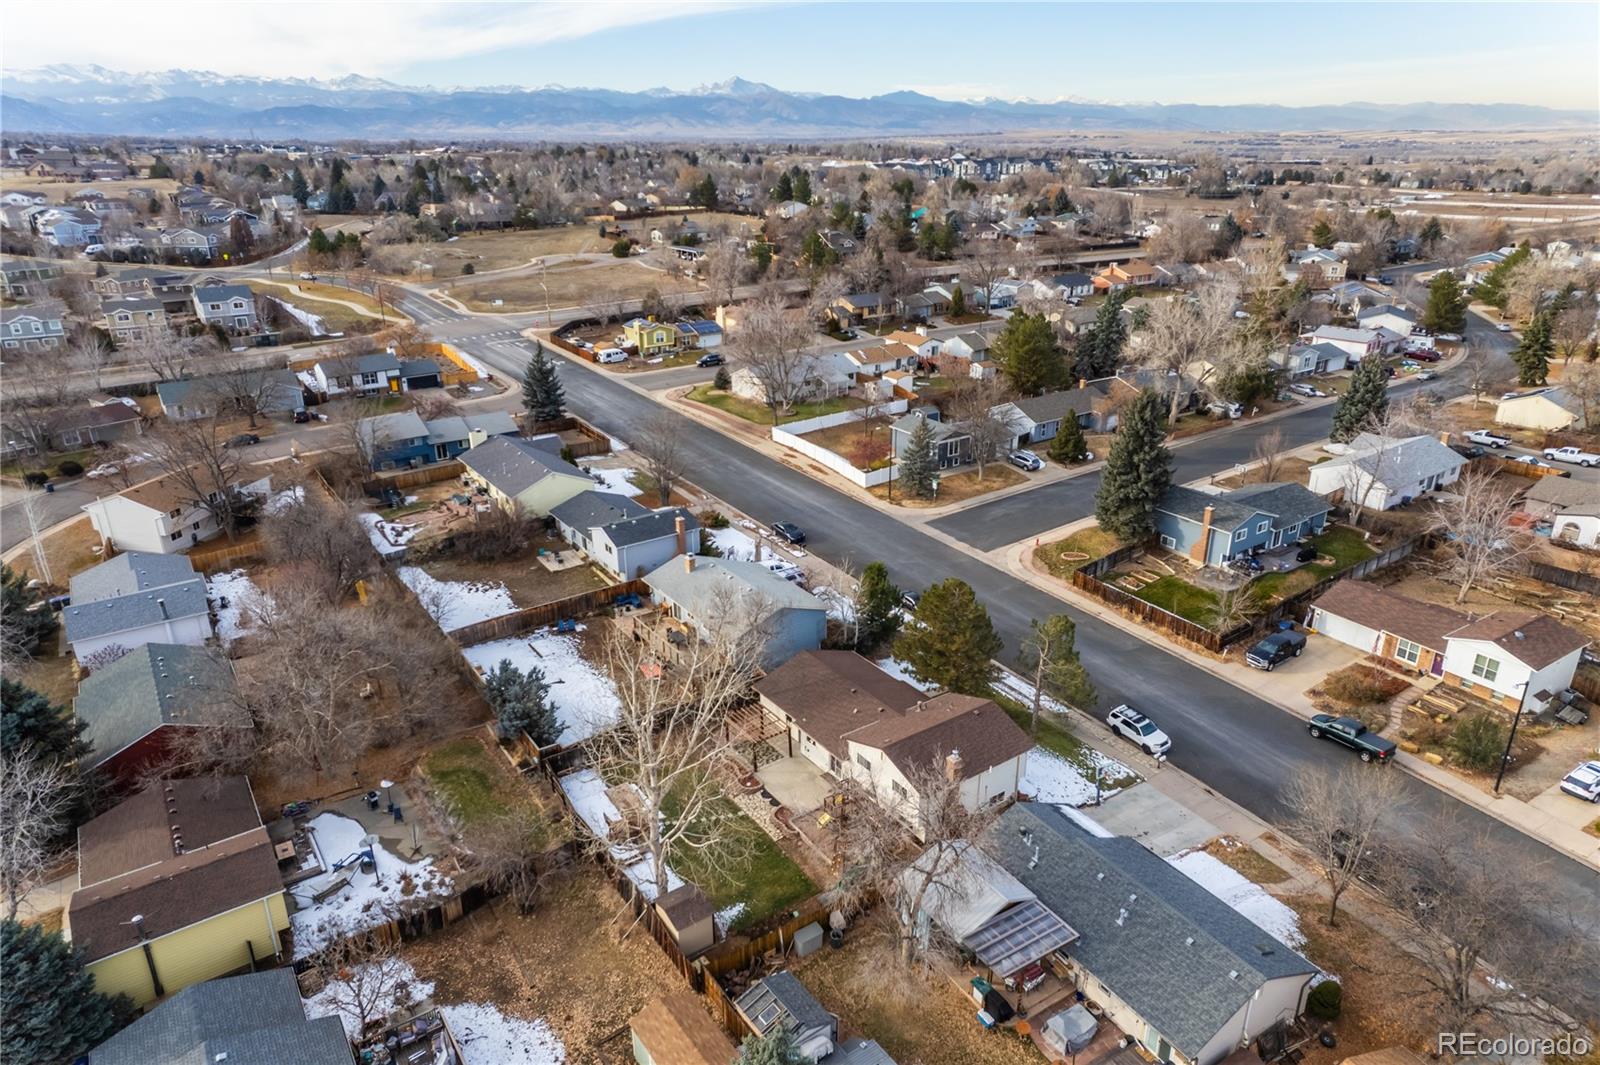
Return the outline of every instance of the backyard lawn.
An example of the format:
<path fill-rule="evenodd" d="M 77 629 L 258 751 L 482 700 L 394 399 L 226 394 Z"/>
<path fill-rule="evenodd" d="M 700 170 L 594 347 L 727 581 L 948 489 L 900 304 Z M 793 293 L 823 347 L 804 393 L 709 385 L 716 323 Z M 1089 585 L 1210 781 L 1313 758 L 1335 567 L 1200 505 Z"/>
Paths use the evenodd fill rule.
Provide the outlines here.
<path fill-rule="evenodd" d="M 718 798 L 719 813 L 732 816 L 724 832 L 745 847 L 745 854 L 729 869 L 720 869 L 690 846 L 673 852 L 672 867 L 682 878 L 699 886 L 718 910 L 743 902 L 745 908 L 731 924 L 732 929 L 748 927 L 816 893 L 817 887 L 810 879 L 755 822 L 738 810 L 731 800 Z M 679 806 L 670 800 L 664 805 L 663 814 L 668 823 L 673 823 L 679 812 Z"/>
<path fill-rule="evenodd" d="M 1035 560 L 1052 575 L 1065 580 L 1071 580 L 1071 574 L 1088 562 L 1100 558 L 1121 546 L 1120 541 L 1113 535 L 1094 526 L 1076 532 L 1060 540 L 1041 546 L 1034 551 Z"/>
<path fill-rule="evenodd" d="M 1309 588 L 1321 581 L 1372 557 L 1377 552 L 1366 543 L 1359 531 L 1345 526 L 1334 526 L 1310 541 L 1319 551 L 1321 556 L 1332 559 L 1330 564 L 1314 562 L 1288 573 L 1266 574 L 1256 580 L 1252 587 L 1262 599 L 1286 598 Z"/>
<path fill-rule="evenodd" d="M 687 398 L 760 425 L 772 425 L 772 413 L 766 405 L 742 398 L 716 389 L 710 384 L 702 384 L 694 388 L 687 394 Z M 794 404 L 789 414 L 779 417 L 780 424 L 852 409 L 863 405 L 861 400 L 852 396 L 837 396 L 819 400 Z"/>
<path fill-rule="evenodd" d="M 863 421 L 855 421 L 805 434 L 802 439 L 839 455 L 861 470 L 874 469 L 886 464 L 892 453 L 891 431 L 892 417 L 877 416 Z"/>
<path fill-rule="evenodd" d="M 1188 583 L 1171 575 L 1160 578 L 1131 593 L 1139 598 L 1199 625 L 1208 627 L 1213 623 L 1219 604 L 1217 595 L 1213 592 Z"/>
<path fill-rule="evenodd" d="M 474 734 L 450 742 L 433 750 L 423 762 L 423 768 L 439 799 L 462 827 L 467 828 L 490 821 L 504 813 L 516 811 L 520 817 L 543 819 L 552 844 L 557 843 L 556 821 L 544 816 L 534 796 L 497 753 L 489 748 Z"/>

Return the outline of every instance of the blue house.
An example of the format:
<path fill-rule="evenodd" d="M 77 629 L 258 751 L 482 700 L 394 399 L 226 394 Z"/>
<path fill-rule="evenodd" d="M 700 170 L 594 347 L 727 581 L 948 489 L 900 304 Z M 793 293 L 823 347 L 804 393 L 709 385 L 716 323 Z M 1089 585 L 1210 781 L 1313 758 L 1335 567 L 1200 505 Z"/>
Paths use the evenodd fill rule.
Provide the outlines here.
<path fill-rule="evenodd" d="M 519 429 L 509 412 L 492 411 L 440 418 L 425 422 L 412 410 L 363 419 L 358 429 L 375 471 L 420 466 L 453 459 L 470 447 L 474 438 L 486 439 L 498 436 L 518 436 Z"/>
<path fill-rule="evenodd" d="M 1296 483 L 1271 483 L 1249 486 L 1216 495 L 1180 486 L 1170 487 L 1153 514 L 1160 546 L 1183 554 L 1199 564 L 1216 566 L 1259 550 L 1270 550 L 1324 530 L 1331 507 L 1325 499 Z"/>

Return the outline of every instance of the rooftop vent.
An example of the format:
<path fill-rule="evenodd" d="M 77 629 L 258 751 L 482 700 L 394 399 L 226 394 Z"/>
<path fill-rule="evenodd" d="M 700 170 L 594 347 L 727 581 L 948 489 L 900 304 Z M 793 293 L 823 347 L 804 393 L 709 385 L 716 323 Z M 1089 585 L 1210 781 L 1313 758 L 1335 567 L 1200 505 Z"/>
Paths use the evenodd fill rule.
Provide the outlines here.
<path fill-rule="evenodd" d="M 1236 970 L 1230 970 L 1229 975 L 1230 980 L 1237 980 L 1239 976 L 1239 972 Z"/>
<path fill-rule="evenodd" d="M 1119 927 L 1123 926 L 1126 919 L 1129 915 L 1129 911 L 1125 908 L 1119 909 L 1119 914 L 1116 923 Z"/>

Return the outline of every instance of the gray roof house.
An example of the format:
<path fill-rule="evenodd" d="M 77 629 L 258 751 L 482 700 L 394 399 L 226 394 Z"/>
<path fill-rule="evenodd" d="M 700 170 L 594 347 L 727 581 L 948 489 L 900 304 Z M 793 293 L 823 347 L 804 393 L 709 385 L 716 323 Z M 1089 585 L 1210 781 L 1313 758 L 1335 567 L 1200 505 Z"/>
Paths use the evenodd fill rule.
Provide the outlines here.
<path fill-rule="evenodd" d="M 620 580 L 642 576 L 680 554 L 697 554 L 700 546 L 699 522 L 689 510 L 679 507 L 651 510 L 625 495 L 596 491 L 584 491 L 551 510 L 551 515 L 563 537 Z"/>
<path fill-rule="evenodd" d="M 305 409 L 303 383 L 289 370 L 264 369 L 239 375 L 187 378 L 157 383 L 156 390 L 164 415 L 177 421 L 213 416 L 221 405 L 224 409 L 234 396 L 242 395 L 255 401 L 258 414 L 291 414 Z"/>
<path fill-rule="evenodd" d="M 674 558 L 643 576 L 656 602 L 703 638 L 731 626 L 760 626 L 766 637 L 763 667 L 773 669 L 801 651 L 819 649 L 826 635 L 826 604 L 759 562 L 685 554 L 681 559 Z"/>
<path fill-rule="evenodd" d="M 192 293 L 192 303 L 199 320 L 208 325 L 219 325 L 232 334 L 255 330 L 259 325 L 254 292 L 247 286 L 236 283 L 197 287 Z"/>
<path fill-rule="evenodd" d="M 90 1051 L 87 1056 L 88 1065 L 200 1065 L 225 1061 L 229 1065 L 352 1065 L 355 1061 L 341 1021 L 336 1015 L 308 1019 L 292 969 L 280 968 L 207 981 L 184 988 Z"/>
<path fill-rule="evenodd" d="M 1344 503 L 1373 509 L 1386 510 L 1458 481 L 1467 460 L 1436 437 L 1426 434 L 1403 438 L 1386 438 L 1363 432 L 1350 442 L 1344 455 L 1311 466 L 1308 476 L 1310 490 L 1325 497 L 1341 491 Z"/>
<path fill-rule="evenodd" d="M 1107 1017 L 1160 1061 L 1197 1065 L 1214 1065 L 1273 1026 L 1299 1018 L 1317 967 L 1135 839 L 1113 835 L 1081 815 L 1042 803 L 1020 803 L 1003 813 L 992 834 L 990 849 L 994 860 L 1080 935 L 1065 952 L 1078 990 L 1104 1010 Z"/>
<path fill-rule="evenodd" d="M 154 642 L 198 646 L 212 635 L 205 583 L 186 556 L 127 551 L 71 578 L 69 604 L 61 611 L 67 639 L 80 662 L 112 645 L 130 649 Z"/>
<path fill-rule="evenodd" d="M 594 488 L 595 482 L 586 472 L 558 456 L 559 438 L 526 439 L 497 436 L 471 447 L 457 456 L 465 468 L 468 479 L 483 487 L 502 505 L 516 505 L 531 514 L 546 515 L 576 495 Z"/>
<path fill-rule="evenodd" d="M 1249 486 L 1215 494 L 1181 486 L 1170 487 L 1154 511 L 1155 529 L 1161 545 L 1203 565 L 1218 566 L 1240 556 L 1277 548 L 1322 531 L 1332 508 L 1327 500 L 1299 484 L 1276 482 Z"/>
<path fill-rule="evenodd" d="M 796 1048 L 803 1057 L 816 1060 L 833 1053 L 838 1036 L 838 1018 L 825 1009 L 793 974 L 784 969 L 759 980 L 735 1000 L 734 1006 L 758 1036 L 786 1026 L 790 1031 Z"/>
<path fill-rule="evenodd" d="M 182 729 L 231 725 L 248 728 L 249 718 L 232 703 L 235 677 L 227 660 L 194 646 L 149 643 L 98 669 L 83 680 L 74 701 L 74 713 L 86 726 L 84 736 L 93 749 L 80 763 L 83 769 L 98 769 L 116 779 L 131 783 L 142 771 L 163 758 Z"/>
<path fill-rule="evenodd" d="M 949 469 L 965 465 L 971 461 L 972 443 L 970 434 L 954 425 L 943 421 L 939 411 L 932 407 L 917 407 L 903 415 L 891 424 L 891 443 L 896 459 L 903 457 L 911 439 L 911 435 L 919 422 L 926 420 L 931 429 L 932 437 L 930 445 L 938 469 Z"/>

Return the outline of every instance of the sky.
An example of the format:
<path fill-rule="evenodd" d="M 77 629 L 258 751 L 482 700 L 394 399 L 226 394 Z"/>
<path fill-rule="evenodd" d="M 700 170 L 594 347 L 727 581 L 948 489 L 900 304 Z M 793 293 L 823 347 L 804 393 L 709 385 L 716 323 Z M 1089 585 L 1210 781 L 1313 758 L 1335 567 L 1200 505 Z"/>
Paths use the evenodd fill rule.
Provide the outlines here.
<path fill-rule="evenodd" d="M 196 19 L 196 5 L 165 0 L 61 0 L 10 4 L 0 55 L 0 86 L 6 70 L 64 63 L 142 72 L 174 65 L 254 76 L 335 77 L 354 73 L 416 86 L 597 86 L 629 91 L 661 87 L 684 90 L 738 76 L 789 91 L 868 96 L 908 89 L 947 99 L 1018 98 L 1177 103 L 1507 102 L 1590 109 L 1600 108 L 1600 3 L 1366 3 L 1351 1 L 1270 3 L 768 3 L 757 0 L 595 0 L 542 3 L 381 3 L 233 0 Z M 80 18 L 93 32 L 61 32 Z"/>

